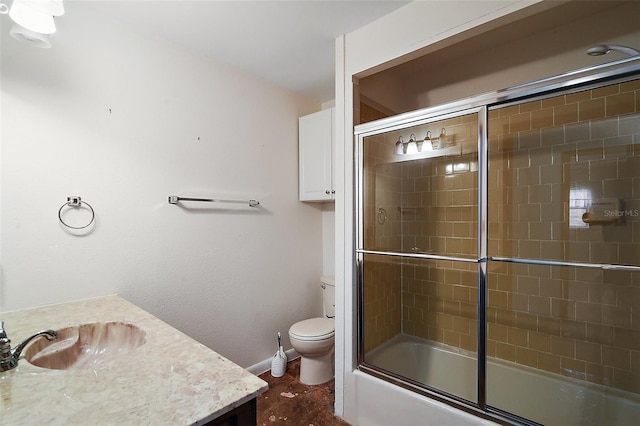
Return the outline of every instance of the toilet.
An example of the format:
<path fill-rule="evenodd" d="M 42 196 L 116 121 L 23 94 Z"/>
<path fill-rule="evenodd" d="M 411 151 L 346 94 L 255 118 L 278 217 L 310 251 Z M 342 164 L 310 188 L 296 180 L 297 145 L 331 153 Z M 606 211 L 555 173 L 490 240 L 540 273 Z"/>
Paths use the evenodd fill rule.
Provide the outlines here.
<path fill-rule="evenodd" d="M 289 334 L 291 345 L 301 356 L 299 381 L 304 384 L 315 385 L 327 382 L 334 377 L 334 368 L 333 361 L 335 334 L 335 325 L 334 321 L 335 311 L 335 281 L 333 276 L 321 276 L 324 311 L 324 317 L 313 318 L 300 321 L 292 325 L 289 330 Z"/>

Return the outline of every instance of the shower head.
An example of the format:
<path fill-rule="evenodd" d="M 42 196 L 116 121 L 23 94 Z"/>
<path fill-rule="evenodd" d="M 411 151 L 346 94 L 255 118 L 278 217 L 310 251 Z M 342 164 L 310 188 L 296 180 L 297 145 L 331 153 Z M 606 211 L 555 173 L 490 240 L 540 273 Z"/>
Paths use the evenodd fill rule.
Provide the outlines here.
<path fill-rule="evenodd" d="M 629 47 L 619 45 L 615 45 L 597 45 L 593 46 L 587 50 L 587 54 L 591 56 L 601 56 L 606 54 L 613 50 L 632 56 L 640 55 L 640 51 Z"/>

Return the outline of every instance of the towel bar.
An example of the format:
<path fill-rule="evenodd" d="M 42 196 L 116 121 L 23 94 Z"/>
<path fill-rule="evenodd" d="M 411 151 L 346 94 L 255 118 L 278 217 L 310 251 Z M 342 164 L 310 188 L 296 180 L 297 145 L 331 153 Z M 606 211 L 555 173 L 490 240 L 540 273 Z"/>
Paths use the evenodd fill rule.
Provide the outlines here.
<path fill-rule="evenodd" d="M 194 198 L 186 197 L 182 197 L 171 195 L 167 197 L 170 204 L 176 204 L 181 201 L 209 202 L 229 203 L 240 204 L 247 204 L 251 207 L 257 207 L 260 203 L 256 200 L 250 200 L 246 201 L 242 200 L 234 200 L 216 199 Z"/>

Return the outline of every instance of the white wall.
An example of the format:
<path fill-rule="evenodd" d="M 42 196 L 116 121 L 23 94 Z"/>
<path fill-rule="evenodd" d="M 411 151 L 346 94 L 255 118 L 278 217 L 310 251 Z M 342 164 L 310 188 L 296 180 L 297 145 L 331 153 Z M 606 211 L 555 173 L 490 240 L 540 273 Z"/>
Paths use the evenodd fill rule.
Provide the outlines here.
<path fill-rule="evenodd" d="M 83 5 L 71 1 L 64 16 L 57 20 L 58 32 L 52 38 L 52 50 L 24 46 L 8 36 L 7 17 L 3 17 L 1 48 L 1 252 L 0 311 L 5 311 L 117 293 L 244 367 L 272 357 L 277 331 L 282 331 L 285 345 L 289 349 L 287 330 L 292 323 L 322 313 L 319 277 L 323 274 L 323 209 L 297 201 L 297 117 L 319 110 L 320 105 L 211 61 L 130 33 L 101 17 L 91 15 Z M 58 223 L 58 210 L 70 195 L 81 195 L 96 211 L 96 227 L 86 236 L 75 236 Z M 192 210 L 168 204 L 169 195 L 256 199 L 262 204 L 256 210 L 245 206 L 191 204 Z M 71 211 L 67 220 L 75 221 Z"/>
<path fill-rule="evenodd" d="M 323 243 L 323 275 L 335 275 L 335 202 L 325 202 L 320 204 L 322 207 L 322 221 Z M 335 107 L 335 99 L 322 104 L 321 108 L 322 110 Z M 333 162 L 335 168 L 335 158 Z"/>
<path fill-rule="evenodd" d="M 335 275 L 335 203 L 324 203 L 323 207 L 322 218 L 323 244 L 323 275 Z"/>
<path fill-rule="evenodd" d="M 471 31 L 481 25 L 502 20 L 513 14 L 528 13 L 536 7 L 537 1 L 489 1 L 478 0 L 448 2 L 416 1 L 336 41 L 336 113 L 337 137 L 336 179 L 337 183 L 336 216 L 336 286 L 342 290 L 336 297 L 337 318 L 336 329 L 336 411 L 352 424 L 383 425 L 392 423 L 396 425 L 429 424 L 481 424 L 486 422 L 463 412 L 446 408 L 432 400 L 390 386 L 386 383 L 355 370 L 355 286 L 352 261 L 354 224 L 353 219 L 353 93 L 352 82 L 354 77 L 360 77 L 403 61 L 430 45 L 456 38 L 459 33 Z"/>

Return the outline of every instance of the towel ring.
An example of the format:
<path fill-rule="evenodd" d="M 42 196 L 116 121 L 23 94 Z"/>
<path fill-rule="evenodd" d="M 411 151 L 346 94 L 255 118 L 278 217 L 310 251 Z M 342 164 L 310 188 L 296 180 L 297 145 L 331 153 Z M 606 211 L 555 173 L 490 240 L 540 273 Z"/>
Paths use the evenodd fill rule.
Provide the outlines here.
<path fill-rule="evenodd" d="M 59 210 L 58 215 L 59 221 L 66 227 L 72 229 L 83 229 L 89 227 L 93 223 L 95 218 L 95 214 L 94 210 L 90 204 L 85 201 L 84 203 L 79 196 L 72 196 L 67 198 L 67 202 L 62 205 Z M 88 207 L 91 212 L 91 217 L 90 221 L 86 225 L 77 227 L 67 224 L 62 218 L 62 209 L 66 206 L 77 208 L 81 207 L 82 204 L 84 204 Z"/>

